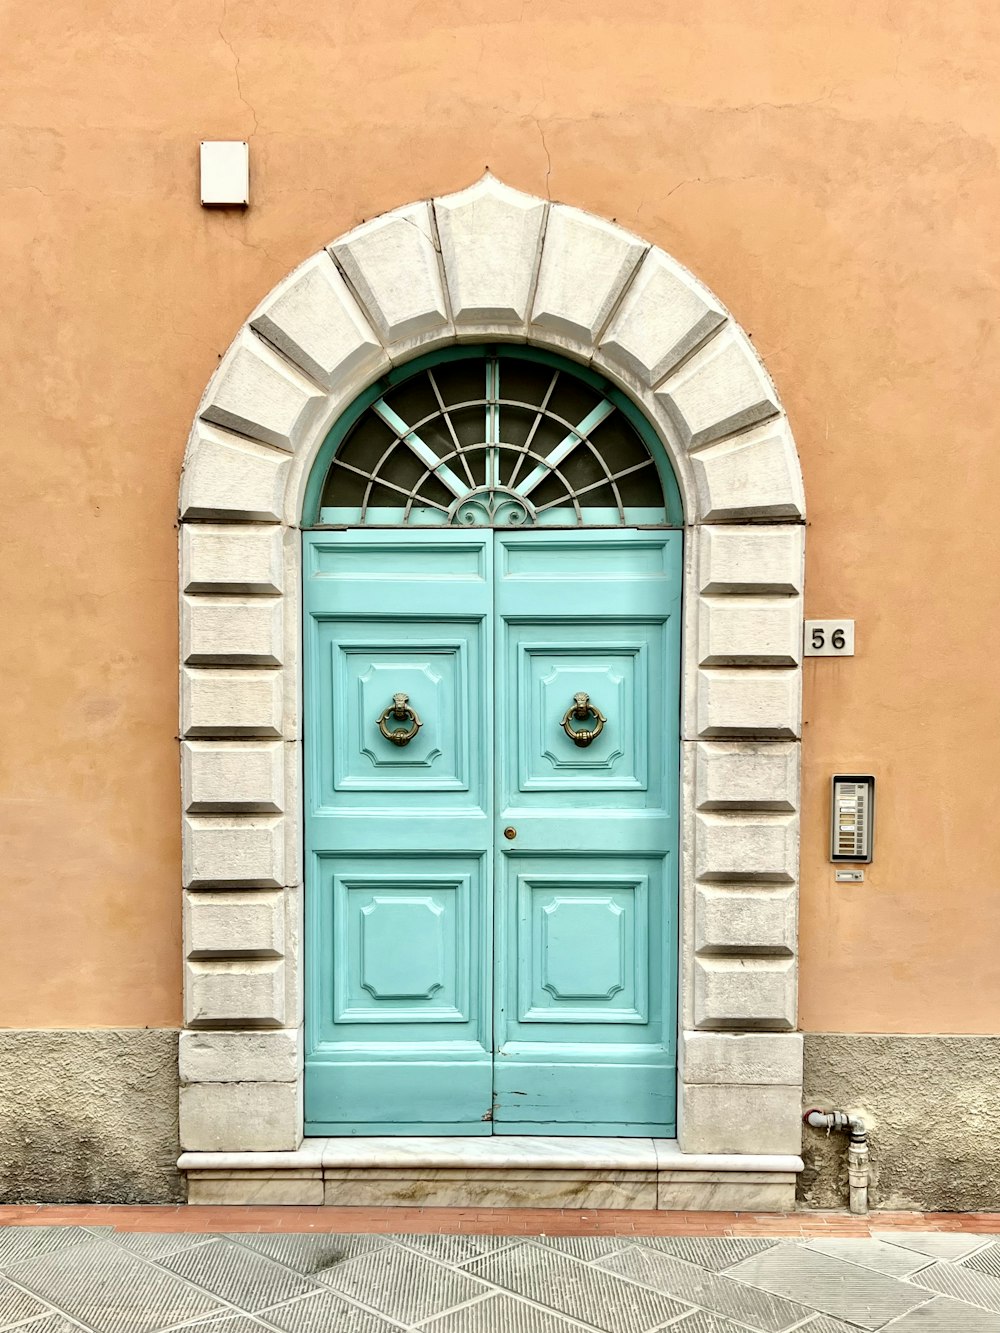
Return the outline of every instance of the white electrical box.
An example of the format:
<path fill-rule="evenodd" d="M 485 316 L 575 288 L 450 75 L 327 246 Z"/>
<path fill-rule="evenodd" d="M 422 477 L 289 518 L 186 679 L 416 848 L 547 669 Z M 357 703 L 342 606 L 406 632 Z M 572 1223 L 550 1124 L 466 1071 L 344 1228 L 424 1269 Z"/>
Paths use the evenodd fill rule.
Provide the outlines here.
<path fill-rule="evenodd" d="M 200 145 L 200 168 L 201 202 L 203 206 L 247 206 L 249 202 L 249 152 L 248 143 L 244 141 L 202 141 Z"/>
<path fill-rule="evenodd" d="M 830 860 L 835 863 L 868 863 L 872 862 L 873 844 L 875 780 L 872 775 L 835 775 L 832 780 L 831 845 Z"/>

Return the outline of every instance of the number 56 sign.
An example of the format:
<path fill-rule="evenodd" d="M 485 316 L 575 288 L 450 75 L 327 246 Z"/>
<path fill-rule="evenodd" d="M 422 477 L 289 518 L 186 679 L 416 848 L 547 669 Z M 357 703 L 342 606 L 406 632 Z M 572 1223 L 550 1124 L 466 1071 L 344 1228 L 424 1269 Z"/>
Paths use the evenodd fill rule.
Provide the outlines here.
<path fill-rule="evenodd" d="M 804 655 L 816 657 L 842 657 L 853 656 L 855 651 L 855 626 L 853 620 L 838 619 L 840 620 L 805 620 L 804 625 Z"/>

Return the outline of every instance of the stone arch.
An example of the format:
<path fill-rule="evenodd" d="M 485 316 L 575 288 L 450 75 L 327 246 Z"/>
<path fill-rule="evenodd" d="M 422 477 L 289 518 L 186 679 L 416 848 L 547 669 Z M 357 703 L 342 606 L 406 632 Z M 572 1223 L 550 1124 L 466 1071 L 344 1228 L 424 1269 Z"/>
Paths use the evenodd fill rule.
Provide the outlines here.
<path fill-rule="evenodd" d="M 787 1173 L 799 1146 L 801 1042 L 796 1033 L 796 930 L 804 503 L 799 465 L 787 418 L 749 340 L 718 300 L 670 256 L 609 221 L 512 190 L 488 176 L 466 191 L 403 207 L 358 227 L 303 263 L 252 312 L 209 383 L 190 436 L 181 485 L 181 721 L 186 980 L 181 1056 L 182 1167 L 208 1169 L 222 1161 L 202 1154 L 298 1150 L 301 1142 L 301 850 L 298 525 L 309 471 L 328 429 L 350 402 L 393 364 L 457 341 L 526 341 L 592 365 L 632 398 L 660 434 L 684 499 L 686 538 L 681 905 L 680 1153 L 767 1155 Z"/>

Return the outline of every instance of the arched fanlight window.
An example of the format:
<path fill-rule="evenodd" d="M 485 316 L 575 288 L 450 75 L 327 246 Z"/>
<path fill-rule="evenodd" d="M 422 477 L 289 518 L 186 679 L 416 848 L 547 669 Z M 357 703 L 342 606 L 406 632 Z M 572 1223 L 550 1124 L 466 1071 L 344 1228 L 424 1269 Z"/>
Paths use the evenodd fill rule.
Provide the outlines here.
<path fill-rule="evenodd" d="M 331 431 L 317 464 L 312 491 L 326 466 L 321 491 L 305 507 L 321 525 L 525 527 L 675 525 L 681 522 L 679 494 L 669 468 L 665 487 L 651 449 L 660 450 L 650 427 L 626 397 L 594 373 L 552 355 L 520 347 L 484 348 L 470 347 L 422 358 L 393 372 L 364 395 Z"/>

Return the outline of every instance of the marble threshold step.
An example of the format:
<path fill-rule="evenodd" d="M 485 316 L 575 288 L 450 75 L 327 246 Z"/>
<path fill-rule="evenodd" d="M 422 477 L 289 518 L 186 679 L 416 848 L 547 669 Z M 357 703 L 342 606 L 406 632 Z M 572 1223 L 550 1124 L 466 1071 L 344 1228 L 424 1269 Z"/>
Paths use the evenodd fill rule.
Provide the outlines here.
<path fill-rule="evenodd" d="M 516 1136 L 487 1137 L 354 1137 L 305 1139 L 298 1150 L 279 1152 L 184 1152 L 177 1164 L 186 1177 L 190 1204 L 276 1204 L 356 1206 L 666 1209 L 721 1211 L 787 1211 L 794 1206 L 796 1175 L 804 1166 L 800 1157 L 785 1155 L 684 1154 L 674 1140 L 641 1138 Z"/>

